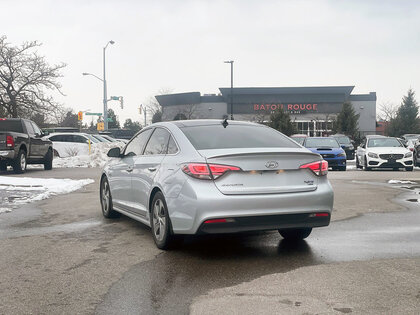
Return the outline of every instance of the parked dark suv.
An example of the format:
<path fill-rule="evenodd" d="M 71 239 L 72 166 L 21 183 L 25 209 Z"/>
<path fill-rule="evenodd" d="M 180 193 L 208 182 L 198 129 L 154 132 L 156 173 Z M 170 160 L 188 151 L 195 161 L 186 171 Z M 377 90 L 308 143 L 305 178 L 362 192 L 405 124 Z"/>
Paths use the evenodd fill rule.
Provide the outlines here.
<path fill-rule="evenodd" d="M 15 173 L 24 173 L 26 169 L 27 164 L 44 164 L 44 170 L 52 170 L 53 154 L 52 142 L 42 138 L 44 135 L 40 128 L 33 122 L 27 119 L 9 118 L 0 118 L 0 170 L 3 171 L 7 170 L 7 166 L 11 165 Z"/>
<path fill-rule="evenodd" d="M 340 145 L 345 151 L 346 152 L 347 160 L 353 160 L 355 157 L 355 150 L 353 141 L 347 136 L 343 134 L 336 134 L 331 136 L 332 137 L 336 139 Z"/>

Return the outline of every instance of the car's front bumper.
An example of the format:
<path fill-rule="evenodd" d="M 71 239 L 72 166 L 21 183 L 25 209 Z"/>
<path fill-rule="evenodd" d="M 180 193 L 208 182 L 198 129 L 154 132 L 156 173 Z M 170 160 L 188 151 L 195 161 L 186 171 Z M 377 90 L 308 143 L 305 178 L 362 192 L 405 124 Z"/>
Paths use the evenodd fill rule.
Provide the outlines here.
<path fill-rule="evenodd" d="M 346 157 L 339 157 L 335 158 L 323 158 L 328 162 L 328 166 L 331 167 L 342 167 L 346 166 Z"/>
<path fill-rule="evenodd" d="M 375 168 L 402 168 L 413 167 L 413 158 L 411 155 L 411 157 L 399 159 L 391 160 L 387 160 L 379 158 L 367 157 L 367 161 L 368 167 Z"/>
<path fill-rule="evenodd" d="M 307 220 L 309 214 L 321 212 L 331 214 L 333 207 L 333 190 L 327 178 L 323 176 L 318 178 L 317 189 L 309 192 L 281 193 L 275 194 L 229 195 L 222 194 L 212 182 L 195 179 L 188 179 L 184 184 L 179 195 L 173 198 L 166 198 L 173 231 L 177 234 L 194 234 L 202 232 L 211 233 L 208 229 L 204 232 L 201 225 L 207 220 L 213 219 L 228 218 L 234 219 L 233 224 L 225 226 L 228 230 L 217 233 L 259 230 L 272 230 L 289 227 L 309 227 L 320 226 L 319 218 Z M 330 219 L 323 216 L 322 226 L 328 225 Z M 213 224 L 213 228 L 218 227 Z"/>

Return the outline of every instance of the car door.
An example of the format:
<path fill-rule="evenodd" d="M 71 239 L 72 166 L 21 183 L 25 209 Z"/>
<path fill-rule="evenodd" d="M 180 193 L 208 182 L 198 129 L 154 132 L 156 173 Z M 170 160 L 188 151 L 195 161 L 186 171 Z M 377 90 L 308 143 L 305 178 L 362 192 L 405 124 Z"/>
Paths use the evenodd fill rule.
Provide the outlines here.
<path fill-rule="evenodd" d="M 121 158 L 111 164 L 110 164 L 108 172 L 108 179 L 110 186 L 113 202 L 116 207 L 126 211 L 134 212 L 135 207 L 133 205 L 134 203 L 132 195 L 132 175 L 135 159 L 142 154 L 145 146 L 153 130 L 152 128 L 149 128 L 136 135 L 126 146 Z"/>
<path fill-rule="evenodd" d="M 143 155 L 136 157 L 134 164 L 132 179 L 132 195 L 134 199 L 135 213 L 146 218 L 148 211 L 148 203 L 150 194 L 154 181 L 154 179 L 166 154 L 170 135 L 169 131 L 163 128 L 156 127 L 145 148 Z"/>
<path fill-rule="evenodd" d="M 24 124 L 29 137 L 29 145 L 27 155 L 28 158 L 35 158 L 39 157 L 39 151 L 36 145 L 36 139 L 35 132 L 32 125 L 30 121 L 24 120 Z"/>
<path fill-rule="evenodd" d="M 43 134 L 41 130 L 34 122 L 30 122 L 33 128 L 35 134 L 35 138 L 33 144 L 32 142 L 32 147 L 35 147 L 35 151 L 37 156 L 40 157 L 44 157 L 46 154 L 48 149 L 48 145 L 47 142 L 42 139 Z"/>

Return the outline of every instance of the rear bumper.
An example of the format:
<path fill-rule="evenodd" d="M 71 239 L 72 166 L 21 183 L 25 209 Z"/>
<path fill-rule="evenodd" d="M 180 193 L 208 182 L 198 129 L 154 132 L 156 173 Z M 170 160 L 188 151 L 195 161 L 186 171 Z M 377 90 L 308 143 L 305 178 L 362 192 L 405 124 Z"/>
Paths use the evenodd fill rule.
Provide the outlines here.
<path fill-rule="evenodd" d="M 331 214 L 333 207 L 333 190 L 327 178 L 323 176 L 318 178 L 317 190 L 305 192 L 247 195 L 223 195 L 212 182 L 200 180 L 188 179 L 182 188 L 179 195 L 173 198 L 167 197 L 166 200 L 174 234 L 212 233 L 208 231 L 201 230 L 203 222 L 210 219 L 227 218 L 233 218 L 235 224 L 231 227 L 233 231 L 268 230 L 283 228 L 287 225 L 295 227 L 311 227 L 306 220 L 309 214 L 317 212 L 325 212 Z M 276 218 L 272 225 L 266 220 Z M 224 231 L 216 233 L 228 233 Z"/>
<path fill-rule="evenodd" d="M 219 223 L 207 223 L 203 222 L 198 230 L 197 234 L 209 234 L 232 233 L 251 231 L 273 230 L 295 228 L 308 228 L 328 226 L 330 222 L 330 214 L 325 212 L 326 216 L 315 216 L 315 213 L 301 213 L 297 214 L 288 214 L 264 216 L 251 216 L 230 218 L 229 222 Z"/>
<path fill-rule="evenodd" d="M 14 159 L 15 158 L 15 154 L 14 150 L 0 150 L 0 160 L 10 159 Z"/>

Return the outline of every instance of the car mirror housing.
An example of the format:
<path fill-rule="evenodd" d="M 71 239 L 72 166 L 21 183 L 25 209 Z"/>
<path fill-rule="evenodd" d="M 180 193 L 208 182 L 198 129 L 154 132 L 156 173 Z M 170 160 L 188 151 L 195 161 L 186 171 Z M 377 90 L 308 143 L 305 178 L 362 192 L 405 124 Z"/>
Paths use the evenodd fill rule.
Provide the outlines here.
<path fill-rule="evenodd" d="M 108 157 L 116 157 L 114 158 L 120 157 L 121 153 L 120 149 L 119 147 L 115 147 L 115 148 L 110 149 L 107 154 Z"/>

